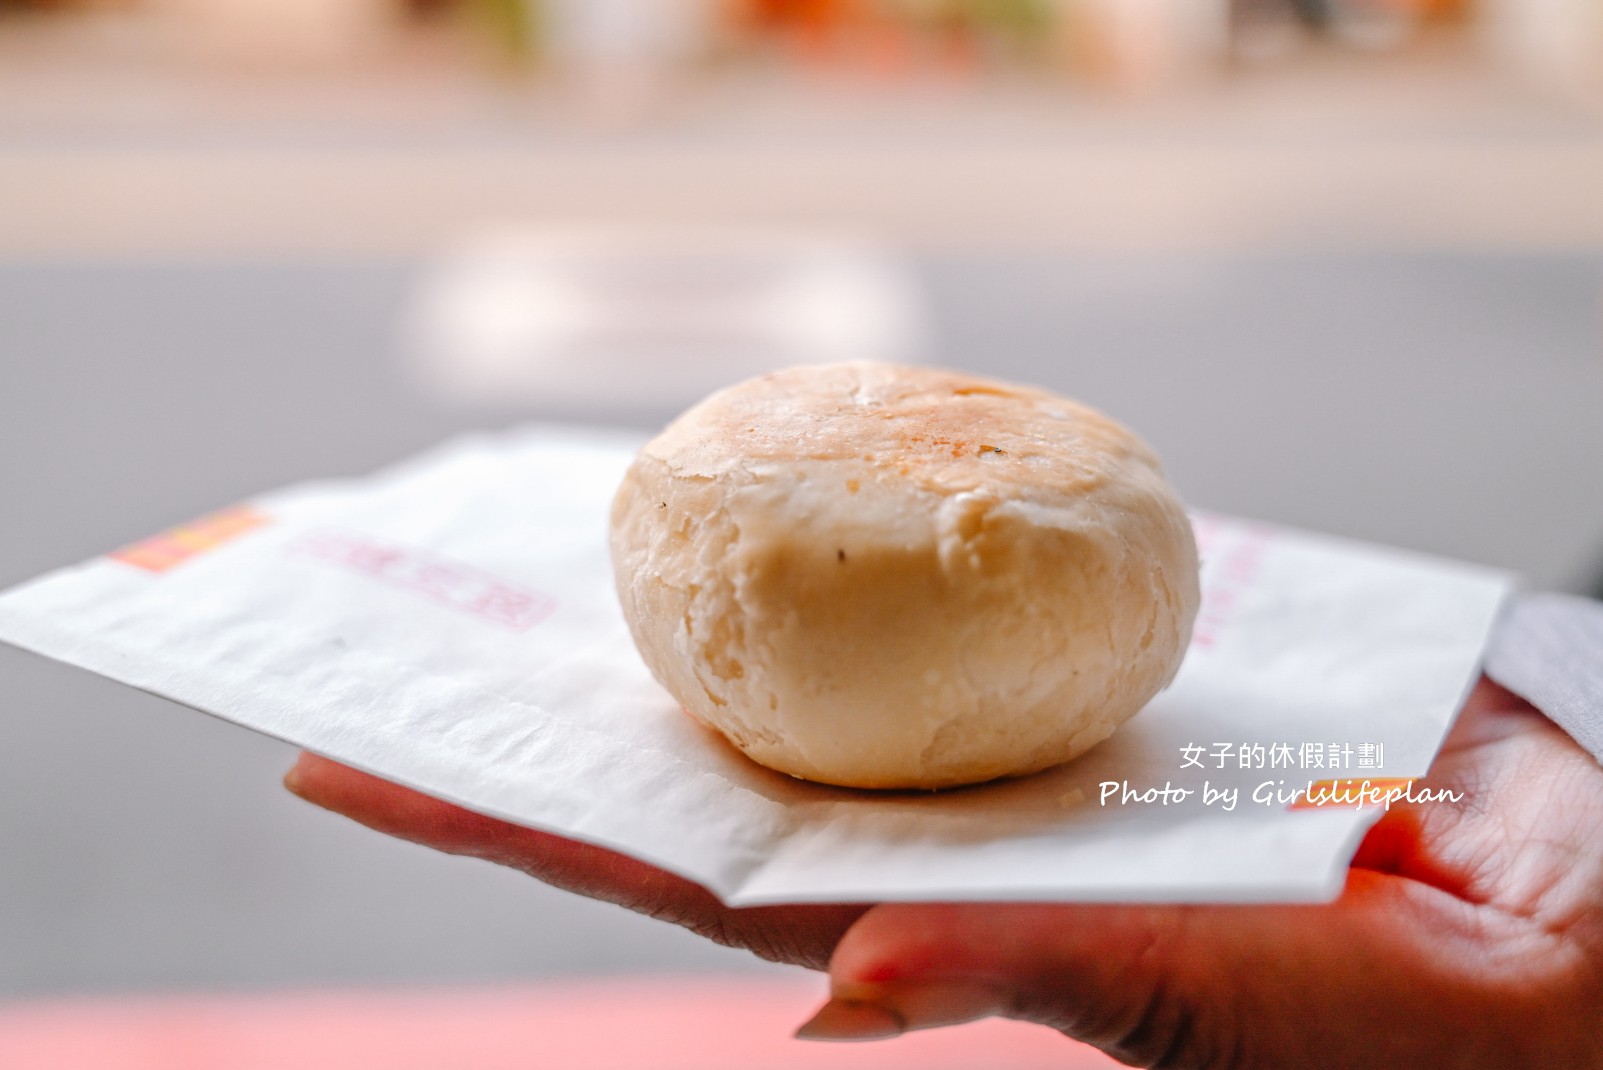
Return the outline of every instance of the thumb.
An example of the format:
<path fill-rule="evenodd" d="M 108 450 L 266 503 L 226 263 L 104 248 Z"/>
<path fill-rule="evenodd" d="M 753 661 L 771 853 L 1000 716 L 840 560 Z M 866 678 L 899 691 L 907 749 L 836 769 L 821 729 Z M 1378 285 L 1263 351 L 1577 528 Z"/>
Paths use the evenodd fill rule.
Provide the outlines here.
<path fill-rule="evenodd" d="M 1331 1038 L 1355 1021 L 1378 1021 L 1401 1009 L 1383 981 L 1423 981 L 1388 968 L 1377 985 L 1376 966 L 1394 961 L 1384 948 L 1415 913 L 1391 893 L 1395 886 L 1377 875 L 1354 871 L 1343 899 L 1327 906 L 1171 906 L 1030 904 L 883 904 L 868 911 L 846 933 L 831 959 L 831 1000 L 797 1035 L 811 1039 L 867 1039 L 998 1015 L 1045 1024 L 1127 1061 L 1143 1065 L 1205 1067 L 1346 1065 Z"/>
<path fill-rule="evenodd" d="M 809 1039 L 867 1039 L 998 1015 L 1042 1023 L 1121 1054 L 1157 1054 L 1188 1026 L 1172 978 L 1190 922 L 1185 907 L 976 904 L 884 904 L 871 909 L 846 933 L 830 961 L 831 1000 L 798 1034 Z"/>

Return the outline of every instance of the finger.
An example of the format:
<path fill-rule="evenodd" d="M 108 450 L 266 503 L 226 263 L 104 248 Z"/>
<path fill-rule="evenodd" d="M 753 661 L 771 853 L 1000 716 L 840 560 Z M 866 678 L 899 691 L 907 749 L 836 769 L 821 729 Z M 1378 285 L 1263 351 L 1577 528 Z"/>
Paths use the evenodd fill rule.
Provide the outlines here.
<path fill-rule="evenodd" d="M 523 871 L 549 885 L 675 923 L 722 944 L 743 948 L 770 960 L 823 969 L 841 935 L 867 907 L 858 905 L 791 907 L 728 908 L 703 886 L 617 852 L 481 815 L 310 753 L 303 753 L 285 776 L 285 786 L 299 797 L 378 831 L 449 853 L 483 859 Z"/>
<path fill-rule="evenodd" d="M 1327 906 L 1157 906 L 1033 904 L 884 904 L 867 912 L 841 941 L 831 965 L 831 1001 L 799 1035 L 824 1039 L 871 1038 L 998 1014 L 1048 1025 L 1133 1064 L 1187 1067 L 1349 1066 L 1376 1054 L 1424 1060 L 1454 1052 L 1493 1018 L 1467 992 L 1483 963 L 1473 948 L 1468 906 L 1408 882 L 1356 871 L 1342 900 Z"/>

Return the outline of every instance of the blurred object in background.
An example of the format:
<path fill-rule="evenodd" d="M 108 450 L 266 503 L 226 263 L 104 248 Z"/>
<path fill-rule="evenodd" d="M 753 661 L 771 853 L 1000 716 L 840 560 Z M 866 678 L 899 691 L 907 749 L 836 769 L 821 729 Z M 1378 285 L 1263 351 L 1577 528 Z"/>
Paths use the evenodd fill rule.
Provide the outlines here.
<path fill-rule="evenodd" d="M 0 38 L 38 34 L 45 23 L 95 24 L 81 45 L 156 65 L 301 69 L 417 63 L 555 74 L 580 84 L 590 97 L 634 106 L 669 87 L 716 77 L 843 75 L 860 82 L 963 81 L 1010 76 L 1143 92 L 1193 81 L 1207 71 L 1300 55 L 1310 45 L 1348 46 L 1370 53 L 1405 53 L 1421 42 L 1448 39 L 1541 84 L 1574 92 L 1603 92 L 1603 5 L 1593 0 L 0 0 Z"/>
<path fill-rule="evenodd" d="M 573 82 L 590 108 L 604 116 L 629 116 L 650 106 L 676 75 L 692 65 L 704 52 L 709 33 L 707 0 L 522 0 L 542 28 L 547 61 L 554 71 Z"/>
<path fill-rule="evenodd" d="M 406 14 L 418 25 L 442 26 L 454 15 L 461 14 L 464 20 L 495 44 L 500 57 L 516 67 L 528 64 L 543 51 L 545 26 L 540 7 L 532 0 L 413 0 L 405 5 Z"/>
<path fill-rule="evenodd" d="M 1069 5 L 1060 0 L 1060 8 L 1065 14 L 1062 35 L 1069 74 L 1091 84 L 1129 92 L 1145 93 L 1190 81 L 1225 54 L 1228 41 L 1227 0 L 1083 0 Z"/>
<path fill-rule="evenodd" d="M 1481 0 L 1480 7 L 1484 9 L 1484 25 L 1496 55 L 1524 78 L 1567 93 L 1595 97 L 1603 95 L 1603 4 L 1595 0 Z"/>
<path fill-rule="evenodd" d="M 936 76 L 960 79 L 1026 74 L 1122 89 L 1149 90 L 1196 66 L 1196 58 L 1217 52 L 1223 41 L 1223 0 L 727 0 L 725 26 L 745 50 L 815 70 L 834 69 L 864 71 L 890 80 Z"/>
<path fill-rule="evenodd" d="M 127 4 L 128 10 L 146 10 L 175 29 L 190 56 L 216 65 L 244 61 L 262 64 L 339 63 L 359 58 L 373 44 L 375 36 L 386 29 L 394 13 L 394 0 L 204 0 L 145 0 L 137 5 Z"/>
<path fill-rule="evenodd" d="M 537 406 L 541 412 L 652 413 L 667 403 L 682 408 L 722 385 L 788 365 L 849 360 L 917 361 L 928 346 L 929 329 L 920 294 L 908 269 L 868 244 L 821 235 L 724 229 L 571 229 L 542 231 L 507 229 L 467 242 L 428 276 L 408 325 L 408 344 L 426 389 L 453 400 L 492 406 Z"/>
<path fill-rule="evenodd" d="M 731 40 L 744 49 L 814 67 L 853 66 L 884 75 L 932 72 L 967 74 L 984 67 L 1004 67 L 1010 64 L 1035 65 L 1047 59 L 1060 6 L 1052 0 L 724 0 L 724 24 Z"/>
<path fill-rule="evenodd" d="M 1270 59 L 1295 51 L 1297 44 L 1313 41 L 1326 41 L 1378 52 L 1400 48 L 1431 32 L 1459 30 L 1473 18 L 1476 0 L 1230 0 L 1231 45 L 1233 58 L 1246 61 Z"/>

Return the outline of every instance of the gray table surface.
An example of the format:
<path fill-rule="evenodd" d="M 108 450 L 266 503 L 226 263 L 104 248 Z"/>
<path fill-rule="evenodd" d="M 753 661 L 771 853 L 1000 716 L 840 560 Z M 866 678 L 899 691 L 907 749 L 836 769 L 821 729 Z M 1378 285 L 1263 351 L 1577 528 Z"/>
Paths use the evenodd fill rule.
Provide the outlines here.
<path fill-rule="evenodd" d="M 1557 590 L 1595 590 L 1603 569 L 1603 257 L 1402 255 L 1155 259 L 1001 255 L 926 257 L 913 265 L 932 303 L 939 361 L 1056 387 L 1120 416 L 1156 444 L 1186 498 L 1198 505 L 1500 565 Z M 491 867 L 392 842 L 299 803 L 277 787 L 292 748 L 165 702 L 7 648 L 0 648 L 0 998 L 57 992 L 245 988 L 290 984 L 497 979 L 622 971 L 766 969 L 753 959 Z M 357 259 L 312 261 L 0 261 L 0 586 L 95 554 L 244 496 L 309 477 L 362 473 L 464 429 L 542 418 L 609 422 L 609 412 L 455 408 L 420 394 L 400 371 L 396 329 L 424 264 Z M 666 411 L 633 416 L 642 425 L 666 419 Z"/>

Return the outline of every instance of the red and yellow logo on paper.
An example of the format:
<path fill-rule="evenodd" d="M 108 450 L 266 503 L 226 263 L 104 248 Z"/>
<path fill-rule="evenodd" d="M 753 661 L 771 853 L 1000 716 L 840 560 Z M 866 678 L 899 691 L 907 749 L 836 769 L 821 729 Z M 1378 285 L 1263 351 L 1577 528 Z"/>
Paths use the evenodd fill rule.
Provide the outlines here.
<path fill-rule="evenodd" d="M 155 573 L 164 572 L 194 557 L 201 555 L 269 522 L 269 517 L 246 506 L 235 506 L 179 526 L 108 554 L 113 559 Z"/>

